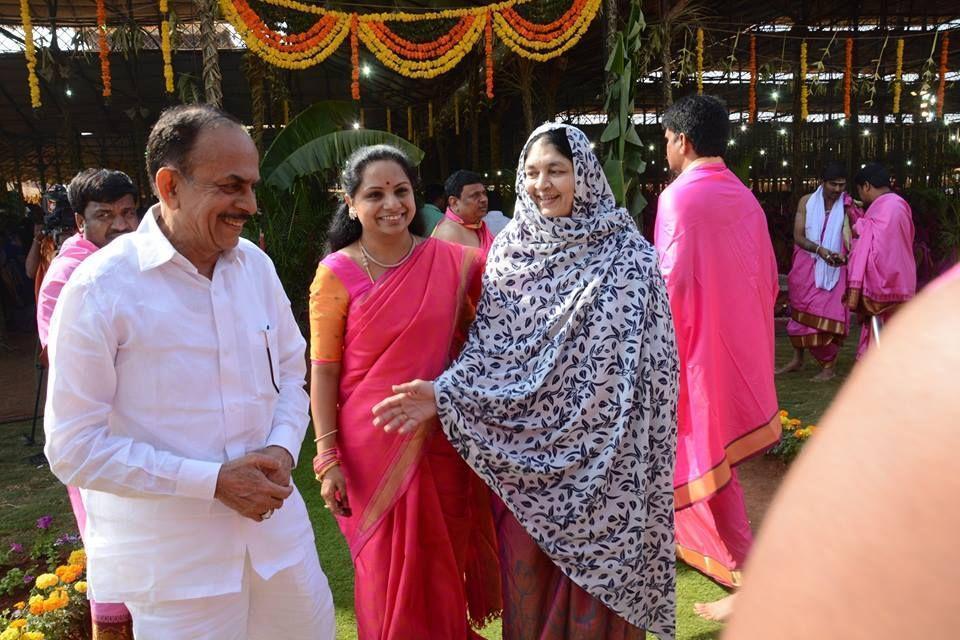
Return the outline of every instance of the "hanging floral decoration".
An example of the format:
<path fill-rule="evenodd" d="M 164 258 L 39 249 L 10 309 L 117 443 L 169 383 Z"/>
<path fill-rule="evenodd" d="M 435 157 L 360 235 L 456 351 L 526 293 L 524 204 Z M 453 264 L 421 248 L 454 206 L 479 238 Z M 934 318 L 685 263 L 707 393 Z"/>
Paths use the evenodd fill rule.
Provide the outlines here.
<path fill-rule="evenodd" d="M 704 42 L 704 33 L 702 28 L 698 28 L 696 34 L 696 79 L 697 95 L 703 95 L 703 64 Z"/>
<path fill-rule="evenodd" d="M 407 109 L 407 139 L 413 142 L 413 114 L 412 107 L 408 106 Z"/>
<path fill-rule="evenodd" d="M 351 64 L 352 68 L 351 75 L 351 95 L 354 100 L 359 100 L 360 96 L 359 79 L 360 75 L 359 58 L 359 52 L 358 29 L 359 22 L 356 14 L 353 14 L 350 19 L 350 32 Z"/>
<path fill-rule="evenodd" d="M 362 107 L 359 111 L 359 122 L 360 128 L 365 128 L 365 111 Z"/>
<path fill-rule="evenodd" d="M 433 137 L 434 133 L 434 122 L 433 103 L 428 101 L 428 137 Z"/>
<path fill-rule="evenodd" d="M 806 121 L 809 115 L 808 108 L 808 87 L 807 83 L 808 63 L 807 54 L 808 56 L 808 46 L 805 40 L 801 42 L 800 53 L 800 117 L 801 121 Z"/>
<path fill-rule="evenodd" d="M 387 107 L 386 114 L 386 129 L 388 133 L 392 133 L 392 116 L 391 109 Z"/>
<path fill-rule="evenodd" d="M 29 7 L 28 0 L 20 0 L 20 16 L 24 31 L 25 55 L 27 66 L 29 88 L 32 108 L 36 109 L 42 106 L 41 99 L 39 81 L 36 71 L 37 61 L 32 28 L 32 22 Z"/>
<path fill-rule="evenodd" d="M 903 84 L 902 80 L 903 70 L 903 61 L 904 39 L 900 38 L 897 43 L 896 60 L 896 68 L 893 89 L 893 99 L 892 114 L 900 114 L 900 106 Z"/>
<path fill-rule="evenodd" d="M 101 75 L 103 87 L 102 96 L 108 98 L 111 94 L 111 75 L 109 59 L 109 47 L 107 35 L 105 0 L 97 0 L 96 8 L 97 12 L 97 28 L 99 55 L 101 67 Z"/>
<path fill-rule="evenodd" d="M 752 124 L 756 122 L 757 116 L 757 68 L 756 45 L 756 36 L 750 35 L 749 68 L 749 109 L 748 122 Z"/>
<path fill-rule="evenodd" d="M 494 72 L 493 49 L 493 36 L 492 19 L 489 11 L 485 16 L 485 59 L 486 81 L 486 94 L 489 99 L 494 99 Z"/>
<path fill-rule="evenodd" d="M 169 15 L 168 0 L 159 0 L 159 6 L 161 17 L 161 47 L 165 85 L 165 89 L 168 94 L 172 94 L 175 90 L 174 79 L 174 75 L 172 63 L 171 26 L 172 19 Z"/>
<path fill-rule="evenodd" d="M 949 31 L 943 33 L 941 47 L 939 73 L 939 83 L 937 93 L 937 109 L 936 113 L 938 119 L 942 119 L 944 110 L 945 88 L 946 80 L 949 49 Z"/>
<path fill-rule="evenodd" d="M 843 103 L 844 117 L 849 120 L 852 112 L 851 107 L 852 80 L 853 72 L 853 38 L 847 37 L 845 45 L 845 63 Z"/>
<path fill-rule="evenodd" d="M 578 43 L 598 13 L 601 0 L 573 0 L 568 10 L 556 20 L 545 24 L 531 22 L 517 12 L 516 7 L 532 0 L 513 0 L 483 6 L 418 13 L 399 12 L 362 14 L 335 11 L 293 0 L 262 0 L 268 4 L 318 16 L 318 20 L 303 33 L 287 34 L 271 30 L 245 0 L 219 0 L 224 17 L 235 27 L 249 49 L 273 65 L 293 69 L 303 69 L 320 63 L 341 46 L 347 36 L 351 36 L 351 56 L 354 61 L 352 95 L 358 96 L 358 40 L 385 66 L 404 76 L 412 78 L 432 78 L 452 70 L 483 38 L 486 54 L 486 86 L 488 98 L 493 96 L 493 33 L 517 55 L 537 61 L 545 61 L 561 55 Z M 390 23 L 430 22 L 439 20 L 453 21 L 453 26 L 439 37 L 427 42 L 414 42 L 401 36 L 389 27 Z"/>

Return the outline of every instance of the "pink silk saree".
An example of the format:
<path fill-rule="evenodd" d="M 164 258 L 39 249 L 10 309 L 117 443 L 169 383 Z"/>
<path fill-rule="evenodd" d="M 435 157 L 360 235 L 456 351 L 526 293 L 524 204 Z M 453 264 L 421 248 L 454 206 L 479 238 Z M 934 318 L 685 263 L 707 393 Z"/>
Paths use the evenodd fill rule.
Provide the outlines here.
<path fill-rule="evenodd" d="M 677 455 L 674 484 L 678 557 L 723 584 L 739 584 L 739 570 L 753 540 L 734 466 L 776 443 L 781 435 L 774 379 L 774 305 L 778 291 L 777 267 L 763 211 L 752 194 L 723 163 L 707 163 L 685 170 L 659 197 L 655 241 L 667 287 L 676 332 L 680 364 Z"/>
<path fill-rule="evenodd" d="M 372 424 L 372 406 L 391 394 L 392 385 L 415 378 L 432 379 L 442 372 L 460 347 L 478 295 L 482 264 L 473 250 L 429 239 L 418 247 L 411 259 L 373 284 L 357 276 L 362 270 L 345 256 L 334 254 L 323 261 L 351 288 L 341 369 L 338 443 L 352 516 L 337 518 L 355 563 L 355 596 L 359 638 L 368 640 L 421 638 L 458 639 L 475 637 L 467 621 L 480 626 L 501 609 L 497 550 L 488 491 L 451 446 L 436 423 L 411 435 L 387 434 Z"/>

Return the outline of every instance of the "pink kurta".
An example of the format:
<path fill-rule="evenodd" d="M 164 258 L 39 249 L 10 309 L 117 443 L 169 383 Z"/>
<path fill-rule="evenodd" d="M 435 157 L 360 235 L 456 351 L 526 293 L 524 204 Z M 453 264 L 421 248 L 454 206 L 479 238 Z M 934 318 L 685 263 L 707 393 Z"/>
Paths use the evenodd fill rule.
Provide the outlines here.
<path fill-rule="evenodd" d="M 780 431 L 774 376 L 774 305 L 778 291 L 777 268 L 764 213 L 749 189 L 722 163 L 706 163 L 685 170 L 659 197 L 655 240 L 670 299 L 680 359 L 677 459 L 674 481 L 678 556 L 724 584 L 738 584 L 740 567 L 752 541 L 741 492 L 733 466 L 777 442 Z"/>
<path fill-rule="evenodd" d="M 854 226 L 855 237 L 847 267 L 848 291 L 848 307 L 859 312 L 863 319 L 876 314 L 885 319 L 893 313 L 898 305 L 911 299 L 916 294 L 916 263 L 913 251 L 914 231 L 911 208 L 907 202 L 897 194 L 890 192 L 879 197 L 870 204 L 865 216 L 858 220 Z M 864 325 L 861 330 L 858 358 L 864 354 L 869 344 L 869 333 Z"/>
<path fill-rule="evenodd" d="M 58 254 L 53 260 L 44 276 L 38 295 L 37 304 L 37 323 L 39 339 L 44 348 L 47 344 L 50 322 L 56 303 L 60 293 L 74 271 L 84 260 L 97 251 L 98 247 L 84 238 L 82 234 L 77 233 L 64 241 Z"/>

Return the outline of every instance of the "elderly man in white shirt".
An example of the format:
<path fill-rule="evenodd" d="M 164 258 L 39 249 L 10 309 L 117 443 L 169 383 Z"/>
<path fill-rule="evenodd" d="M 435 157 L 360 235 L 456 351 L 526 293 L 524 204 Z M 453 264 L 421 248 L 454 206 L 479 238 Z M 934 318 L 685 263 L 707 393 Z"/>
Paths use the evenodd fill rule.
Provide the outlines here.
<path fill-rule="evenodd" d="M 90 594 L 98 600 L 127 603 L 138 640 L 203 639 L 325 640 L 334 638 L 333 599 L 319 563 L 305 504 L 289 478 L 308 425 L 309 398 L 305 392 L 305 343 L 270 259 L 253 244 L 239 237 L 245 222 L 258 211 L 253 188 L 259 178 L 257 149 L 235 118 L 208 105 L 190 105 L 163 112 L 147 143 L 147 165 L 158 200 L 136 231 L 118 239 L 83 263 L 63 290 L 51 325 L 49 390 L 45 420 L 47 457 L 56 476 L 83 491 L 88 517 L 85 539 Z"/>

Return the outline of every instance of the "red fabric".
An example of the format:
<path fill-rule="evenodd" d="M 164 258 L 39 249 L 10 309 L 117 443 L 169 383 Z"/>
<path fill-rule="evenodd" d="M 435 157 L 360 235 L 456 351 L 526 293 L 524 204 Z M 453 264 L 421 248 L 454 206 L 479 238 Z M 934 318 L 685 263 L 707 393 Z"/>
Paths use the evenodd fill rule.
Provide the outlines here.
<path fill-rule="evenodd" d="M 357 299 L 351 295 L 341 368 L 338 445 L 353 515 L 337 519 L 350 548 L 355 565 L 355 605 L 360 639 L 473 638 L 467 618 L 480 622 L 499 612 L 498 567 L 488 491 L 452 448 L 435 422 L 411 435 L 388 434 L 372 424 L 371 407 L 391 393 L 391 385 L 416 378 L 433 379 L 451 361 L 472 282 L 478 282 L 482 271 L 475 250 L 433 240 L 423 243 L 406 263 L 385 275 Z M 336 271 L 346 264 L 341 261 L 327 265 Z"/>

